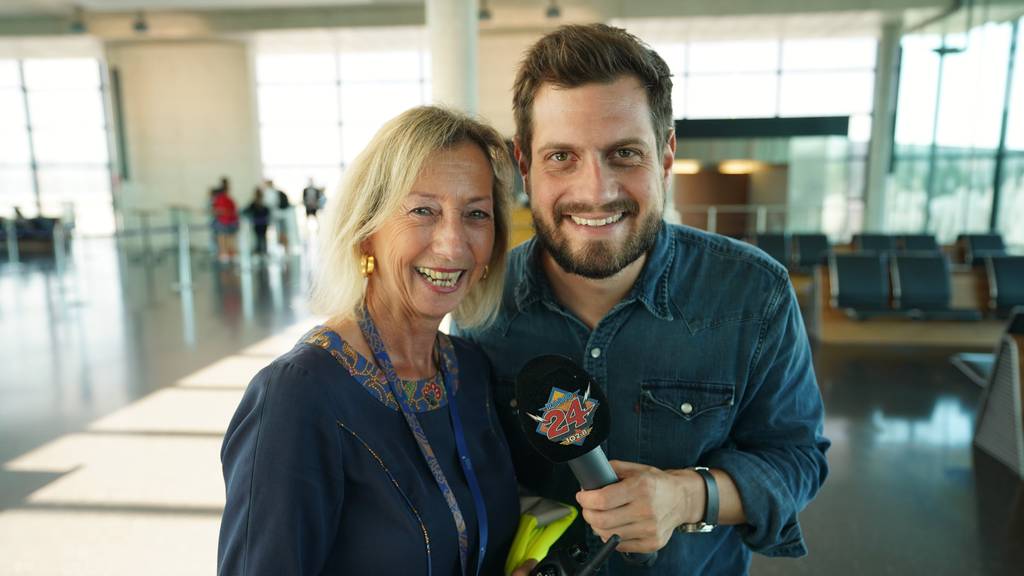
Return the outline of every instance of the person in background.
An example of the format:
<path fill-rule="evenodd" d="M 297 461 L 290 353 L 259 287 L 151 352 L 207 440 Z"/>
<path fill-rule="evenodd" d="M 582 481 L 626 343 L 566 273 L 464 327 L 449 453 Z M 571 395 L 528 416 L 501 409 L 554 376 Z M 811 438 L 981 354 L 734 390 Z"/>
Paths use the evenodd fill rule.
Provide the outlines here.
<path fill-rule="evenodd" d="M 218 260 L 223 263 L 229 262 L 236 255 L 236 236 L 239 226 L 239 217 L 236 205 L 230 194 L 230 189 L 227 179 L 223 178 L 220 185 L 212 191 L 211 205 L 213 213 L 213 230 L 217 240 L 218 254 Z"/>
<path fill-rule="evenodd" d="M 272 216 L 279 243 L 285 253 L 287 253 L 289 244 L 288 228 L 289 218 L 292 218 L 290 200 L 285 192 L 275 187 L 274 182 L 268 178 L 264 184 L 264 191 L 269 205 L 273 207 Z"/>
<path fill-rule="evenodd" d="M 321 232 L 322 259 L 313 293 L 313 310 L 328 319 L 299 340 L 295 348 L 258 373 L 247 389 L 225 435 L 221 455 L 227 492 L 218 553 L 219 574 L 257 576 L 340 574 L 478 576 L 499 575 L 518 525 L 519 503 L 510 457 L 489 396 L 491 369 L 479 348 L 437 330 L 447 313 L 470 326 L 487 324 L 500 298 L 510 222 L 509 206 L 511 162 L 496 131 L 461 114 L 434 107 L 413 108 L 385 124 L 347 171 L 345 184 L 327 207 Z"/>
<path fill-rule="evenodd" d="M 316 187 L 312 178 L 310 178 L 305 189 L 303 191 L 303 203 L 305 207 L 307 219 L 311 217 L 315 219 L 324 199 L 323 188 Z"/>
<path fill-rule="evenodd" d="M 266 255 L 267 251 L 267 231 L 270 220 L 270 210 L 263 201 L 263 192 L 259 187 L 255 187 L 253 199 L 243 211 L 244 215 L 249 218 L 252 226 L 256 242 L 255 253 L 261 255 Z"/>

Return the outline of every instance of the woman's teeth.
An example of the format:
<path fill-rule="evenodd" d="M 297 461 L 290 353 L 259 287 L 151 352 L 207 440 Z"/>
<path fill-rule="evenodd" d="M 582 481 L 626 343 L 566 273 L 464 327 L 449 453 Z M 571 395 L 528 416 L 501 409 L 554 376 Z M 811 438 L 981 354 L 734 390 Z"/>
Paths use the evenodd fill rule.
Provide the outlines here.
<path fill-rule="evenodd" d="M 618 221 L 623 217 L 623 213 L 619 213 L 605 218 L 597 219 L 589 219 L 571 215 L 570 216 L 574 223 L 578 225 L 596 227 L 602 226 L 614 223 Z"/>
<path fill-rule="evenodd" d="M 461 270 L 453 272 L 443 272 L 423 267 L 415 267 L 418 273 L 434 286 L 450 288 L 455 286 L 464 271 Z"/>

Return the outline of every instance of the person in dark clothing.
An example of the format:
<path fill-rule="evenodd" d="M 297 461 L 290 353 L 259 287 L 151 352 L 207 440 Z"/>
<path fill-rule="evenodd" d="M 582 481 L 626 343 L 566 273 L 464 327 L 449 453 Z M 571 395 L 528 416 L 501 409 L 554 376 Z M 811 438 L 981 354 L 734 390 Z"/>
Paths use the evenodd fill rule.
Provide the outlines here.
<path fill-rule="evenodd" d="M 256 242 L 255 252 L 264 256 L 267 252 L 267 231 L 270 221 L 270 209 L 264 204 L 262 190 L 256 186 L 254 193 L 253 199 L 248 206 L 244 209 L 243 214 L 249 218 L 252 225 Z"/>
<path fill-rule="evenodd" d="M 413 108 L 385 125 L 350 169 L 353 176 L 327 207 L 322 234 L 322 259 L 313 293 L 313 311 L 327 319 L 252 379 L 227 429 L 221 454 L 227 493 L 218 549 L 218 574 L 235 576 L 339 574 L 477 576 L 500 574 L 518 525 L 519 501 L 508 449 L 490 397 L 491 366 L 478 347 L 438 331 L 446 314 L 475 327 L 489 322 L 500 299 L 509 226 L 511 165 L 498 132 L 465 116 L 436 107 Z"/>

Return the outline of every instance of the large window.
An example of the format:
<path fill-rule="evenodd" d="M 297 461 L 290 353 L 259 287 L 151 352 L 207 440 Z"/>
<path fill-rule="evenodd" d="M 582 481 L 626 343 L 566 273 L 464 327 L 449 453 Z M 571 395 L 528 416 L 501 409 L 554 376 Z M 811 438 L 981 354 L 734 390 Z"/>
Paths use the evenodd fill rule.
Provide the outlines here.
<path fill-rule="evenodd" d="M 820 230 L 839 240 L 861 230 L 876 62 L 877 39 L 869 36 L 816 38 L 804 37 L 715 41 L 678 38 L 662 22 L 624 21 L 618 23 L 649 42 L 665 60 L 673 74 L 673 111 L 677 119 L 723 118 L 848 116 L 851 122 L 847 138 L 792 138 L 788 146 L 787 227 L 793 230 Z"/>
<path fill-rule="evenodd" d="M 92 58 L 48 59 L 0 60 L 0 210 L 11 213 L 16 206 L 26 215 L 69 216 L 74 218 L 79 232 L 87 234 L 110 234 L 114 227 L 111 196 L 110 163 L 100 63 Z"/>
<path fill-rule="evenodd" d="M 1008 120 L 1006 136 L 1006 151 L 1004 157 L 997 228 L 1004 236 L 1006 243 L 1024 247 L 1024 199 L 1024 55 L 1024 18 L 1017 23 L 1016 58 L 1008 103 Z"/>
<path fill-rule="evenodd" d="M 256 69 L 263 173 L 296 199 L 309 178 L 330 191 L 335 188 L 346 166 L 350 164 L 386 120 L 411 107 L 430 102 L 430 64 L 425 31 L 419 27 L 336 31 L 324 33 L 296 33 L 263 35 L 257 40 Z"/>
<path fill-rule="evenodd" d="M 933 232 L 941 242 L 952 242 L 960 233 L 988 231 L 993 208 L 996 168 L 1004 108 L 1007 104 L 1007 68 L 1013 25 L 1006 22 L 988 22 L 959 33 L 932 32 L 906 36 L 901 43 L 900 95 L 897 107 L 893 179 L 887 194 L 887 229 L 896 232 Z M 1018 221 L 1024 212 L 1014 212 L 1019 199 L 1014 177 L 1020 171 L 1011 151 L 1003 162 L 1002 212 L 1009 211 Z M 1011 106 L 1011 121 L 1008 127 L 1007 149 L 1014 145 L 1010 135 L 1017 132 Z M 1010 243 L 1023 241 L 1011 228 L 1003 227 Z M 1001 213 L 997 222 L 1008 222 Z"/>

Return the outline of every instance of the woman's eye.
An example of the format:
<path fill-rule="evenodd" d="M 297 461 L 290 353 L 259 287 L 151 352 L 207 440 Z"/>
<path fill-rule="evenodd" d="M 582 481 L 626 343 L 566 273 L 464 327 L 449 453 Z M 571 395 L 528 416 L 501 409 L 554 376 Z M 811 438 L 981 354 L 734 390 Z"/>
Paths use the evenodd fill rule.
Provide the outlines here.
<path fill-rule="evenodd" d="M 491 215 L 487 212 L 483 210 L 472 210 L 469 214 L 469 218 L 481 220 L 490 219 Z"/>
<path fill-rule="evenodd" d="M 415 215 L 422 216 L 429 216 L 433 215 L 433 209 L 426 207 L 416 207 L 411 210 L 410 213 Z"/>

